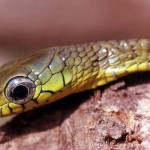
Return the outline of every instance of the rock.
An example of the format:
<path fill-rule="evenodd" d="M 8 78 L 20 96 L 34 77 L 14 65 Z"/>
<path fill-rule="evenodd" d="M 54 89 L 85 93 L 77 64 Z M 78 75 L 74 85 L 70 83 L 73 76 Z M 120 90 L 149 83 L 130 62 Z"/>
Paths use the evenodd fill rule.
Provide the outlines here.
<path fill-rule="evenodd" d="M 88 91 L 69 96 L 61 100 L 54 103 L 32 111 L 19 115 L 9 122 L 0 128 L 0 150 L 16 150 L 20 149 L 25 150 L 34 150 L 32 149 L 41 150 L 101 150 L 99 149 L 106 150 L 110 149 L 121 150 L 125 150 L 132 149 L 136 150 L 143 149 L 150 150 L 150 77 L 150 73 L 137 73 L 124 78 L 95 90 Z"/>

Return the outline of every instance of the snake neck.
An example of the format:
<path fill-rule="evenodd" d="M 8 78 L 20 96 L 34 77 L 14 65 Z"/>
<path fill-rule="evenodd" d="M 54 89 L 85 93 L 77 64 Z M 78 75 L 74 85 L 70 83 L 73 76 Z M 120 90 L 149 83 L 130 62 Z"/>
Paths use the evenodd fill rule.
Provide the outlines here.
<path fill-rule="evenodd" d="M 72 74 L 72 78 L 70 82 L 70 86 L 73 92 L 75 92 L 82 91 L 94 88 L 108 83 L 128 74 L 140 71 L 145 71 L 149 70 L 150 62 L 149 64 L 150 58 L 149 54 L 150 46 L 150 41 L 146 39 L 139 40 L 135 39 L 130 39 L 132 40 L 113 41 L 103 42 L 92 43 L 80 45 L 72 46 L 66 49 L 69 53 L 67 54 L 68 58 L 66 59 L 66 63 L 71 69 Z"/>

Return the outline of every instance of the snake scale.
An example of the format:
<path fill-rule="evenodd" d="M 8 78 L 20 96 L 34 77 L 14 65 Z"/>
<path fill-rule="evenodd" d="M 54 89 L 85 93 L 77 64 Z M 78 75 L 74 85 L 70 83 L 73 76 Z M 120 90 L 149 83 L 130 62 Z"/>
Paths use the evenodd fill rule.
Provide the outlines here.
<path fill-rule="evenodd" d="M 146 71 L 150 70 L 150 39 L 131 39 L 129 40 L 125 40 L 117 41 L 113 40 L 105 42 L 105 41 L 86 43 L 88 44 L 82 44 L 66 46 L 58 47 L 53 47 L 41 50 L 34 54 L 26 58 L 11 62 L 4 65 L 0 68 L 0 117 L 23 112 L 53 102 L 66 96 L 75 93 L 95 88 L 98 86 L 104 85 L 121 77 L 132 73 L 142 71 Z"/>

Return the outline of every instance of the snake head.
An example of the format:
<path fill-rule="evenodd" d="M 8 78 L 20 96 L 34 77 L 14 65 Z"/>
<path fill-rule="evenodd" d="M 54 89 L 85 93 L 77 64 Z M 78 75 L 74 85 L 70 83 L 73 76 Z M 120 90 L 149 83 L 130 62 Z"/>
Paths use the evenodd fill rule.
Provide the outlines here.
<path fill-rule="evenodd" d="M 14 62 L 11 62 L 4 65 L 0 68 L 0 117 L 23 112 L 28 109 L 25 108 L 25 104 L 29 103 L 33 98 L 35 94 L 36 86 L 34 81 L 30 78 L 31 74 L 31 70 L 27 67 L 29 66 L 25 66 L 18 61 Z M 31 104 L 26 108 L 31 109 L 33 106 Z"/>
<path fill-rule="evenodd" d="M 60 98 L 65 96 L 65 95 L 61 93 L 62 89 L 66 88 L 66 86 L 72 79 L 72 74 L 71 70 L 67 65 L 66 67 L 66 62 L 57 54 L 56 56 L 56 49 L 52 50 L 47 49 L 45 50 L 40 52 L 26 59 L 22 59 L 22 60 L 9 63 L 5 65 L 0 68 L 0 117 L 1 117 L 13 114 L 21 113 L 51 102 L 55 101 Z"/>

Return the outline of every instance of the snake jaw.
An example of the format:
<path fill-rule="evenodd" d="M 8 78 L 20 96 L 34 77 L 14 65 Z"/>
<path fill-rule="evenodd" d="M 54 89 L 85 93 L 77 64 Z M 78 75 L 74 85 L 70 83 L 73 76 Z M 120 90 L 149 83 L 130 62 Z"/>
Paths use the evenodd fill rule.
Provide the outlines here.
<path fill-rule="evenodd" d="M 16 114 L 22 113 L 28 110 L 31 110 L 29 109 L 25 109 L 24 105 L 20 105 L 8 102 L 9 103 L 6 103 L 0 106 L 0 117 L 3 117 L 11 115 Z"/>
<path fill-rule="evenodd" d="M 1 106 L 0 107 L 0 117 L 4 117 L 9 115 L 12 114 L 13 114 L 12 111 L 13 110 L 9 107 L 9 103 L 7 103 Z"/>

